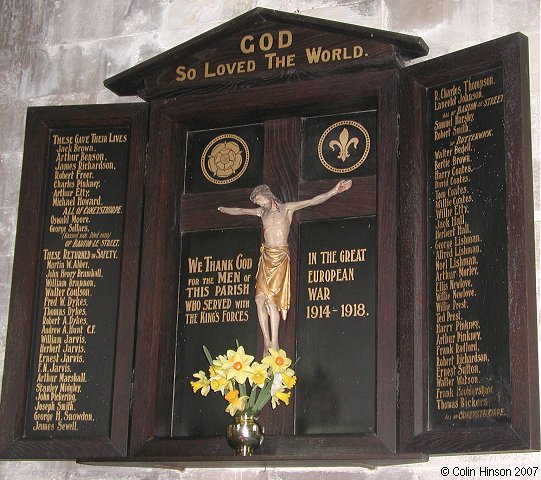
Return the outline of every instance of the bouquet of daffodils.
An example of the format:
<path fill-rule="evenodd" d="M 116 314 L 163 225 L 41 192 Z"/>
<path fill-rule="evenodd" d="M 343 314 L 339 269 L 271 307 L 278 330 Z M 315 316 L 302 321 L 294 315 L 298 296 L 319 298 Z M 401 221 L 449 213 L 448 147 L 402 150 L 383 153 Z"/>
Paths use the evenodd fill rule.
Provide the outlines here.
<path fill-rule="evenodd" d="M 243 347 L 237 344 L 237 350 L 227 350 L 226 355 L 218 355 L 214 360 L 205 345 L 203 349 L 209 365 L 208 376 L 203 370 L 192 375 L 198 380 L 190 381 L 194 393 L 200 391 L 202 396 L 207 396 L 210 391 L 220 392 L 228 404 L 225 411 L 231 415 L 244 414 L 258 416 L 262 409 L 270 400 L 273 409 L 282 402 L 288 406 L 292 388 L 296 382 L 295 372 L 290 368 L 292 361 L 287 356 L 284 350 L 269 349 L 269 355 L 264 357 L 260 363 L 254 362 L 254 357 L 246 354 Z"/>

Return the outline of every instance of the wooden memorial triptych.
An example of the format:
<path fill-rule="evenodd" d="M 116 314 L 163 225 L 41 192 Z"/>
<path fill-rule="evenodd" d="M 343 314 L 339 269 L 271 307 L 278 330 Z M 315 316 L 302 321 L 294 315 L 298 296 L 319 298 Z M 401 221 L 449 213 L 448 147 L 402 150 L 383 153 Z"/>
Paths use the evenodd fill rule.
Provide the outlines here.
<path fill-rule="evenodd" d="M 425 42 L 414 37 L 258 8 L 172 50 L 106 80 L 106 86 L 120 95 L 138 95 L 148 103 L 29 109 L 1 411 L 0 446 L 3 458 L 58 458 L 160 465 L 376 465 L 420 461 L 429 453 L 538 449 L 539 445 L 531 172 L 526 39 L 519 33 L 409 67 L 403 62 L 427 54 Z M 351 189 L 296 212 L 289 228 L 290 307 L 279 328 L 280 345 L 296 363 L 297 382 L 288 406 L 264 409 L 260 417 L 267 436 L 256 457 L 235 458 L 223 435 L 231 419 L 220 395 L 194 395 L 190 383 L 193 373 L 207 369 L 203 346 L 217 356 L 240 344 L 259 361 L 265 348 L 255 300 L 256 278 L 265 233 L 258 215 L 226 215 L 219 207 L 256 208 L 250 199 L 253 188 L 264 183 L 284 203 L 320 198 L 342 180 L 352 181 Z"/>

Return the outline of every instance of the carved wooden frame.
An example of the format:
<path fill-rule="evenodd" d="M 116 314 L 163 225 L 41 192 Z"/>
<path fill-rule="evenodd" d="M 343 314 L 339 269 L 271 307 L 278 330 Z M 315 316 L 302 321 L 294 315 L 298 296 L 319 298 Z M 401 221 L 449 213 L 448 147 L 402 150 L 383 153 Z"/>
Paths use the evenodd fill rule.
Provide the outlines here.
<path fill-rule="evenodd" d="M 138 281 L 144 173 L 144 158 L 147 130 L 147 105 L 143 104 L 55 107 L 36 107 L 28 109 L 13 276 L 0 417 L 0 451 L 3 458 L 77 458 L 81 455 L 111 457 L 127 455 L 127 447 L 134 338 Z M 124 236 L 117 321 L 117 337 L 114 362 L 114 372 L 110 419 L 110 435 L 106 438 L 28 439 L 24 437 L 24 427 L 27 393 L 31 383 L 30 368 L 39 264 L 40 263 L 50 129 L 128 125 L 131 129 Z"/>
<path fill-rule="evenodd" d="M 413 58 L 426 53 L 424 42 L 385 32 L 365 31 L 363 35 L 384 35 L 383 51 L 359 65 L 334 71 L 331 64 L 315 70 L 275 70 L 260 78 L 226 78 L 186 86 L 162 79 L 171 74 L 170 63 L 256 22 L 259 33 L 268 29 L 267 18 L 303 26 L 307 20 L 301 17 L 258 9 L 242 18 L 108 80 L 109 86 L 122 95 L 140 94 L 149 104 L 30 108 L 28 114 L 0 423 L 0 452 L 4 458 L 107 458 L 119 465 L 216 466 L 378 465 L 424 460 L 426 453 L 539 449 L 539 421 L 532 184 L 526 38 L 516 34 L 403 69 L 400 57 Z M 257 457 L 236 459 L 223 437 L 171 437 L 180 259 L 182 232 L 259 225 L 259 218 L 221 215 L 218 205 L 246 205 L 251 188 L 192 194 L 183 193 L 186 131 L 265 122 L 263 179 L 284 201 L 307 199 L 331 189 L 335 180 L 303 181 L 300 172 L 302 117 L 353 112 L 368 108 L 377 108 L 377 175 L 353 178 L 353 189 L 346 195 L 298 214 L 298 221 L 375 215 L 377 224 L 376 430 L 374 434 L 295 435 L 293 406 L 261 414 L 268 435 Z M 428 423 L 428 398 L 427 183 L 428 88 L 493 68 L 501 68 L 504 76 L 509 314 L 510 320 L 511 424 L 496 427 L 430 430 Z M 31 440 L 23 438 L 26 394 L 30 384 L 29 370 L 43 218 L 47 150 L 50 129 L 128 124 L 132 129 L 118 319 L 110 434 L 107 438 L 87 438 Z M 295 352 L 296 313 L 292 308 L 281 336 L 286 351 Z M 362 28 L 312 20 L 328 33 L 348 32 L 357 35 Z M 297 282 L 297 242 L 292 240 L 292 289 Z M 291 238 L 299 237 L 296 223 L 292 224 Z M 223 58 L 236 54 L 236 48 L 222 53 Z M 263 348 L 261 335 L 258 339 L 258 354 Z"/>
<path fill-rule="evenodd" d="M 336 181 L 300 182 L 298 167 L 289 167 L 289 173 L 280 162 L 297 161 L 300 151 L 286 151 L 285 143 L 294 138 L 300 146 L 300 125 L 293 117 L 355 110 L 369 99 L 376 102 L 378 111 L 378 177 L 356 178 L 349 199 L 337 197 L 332 207 L 324 205 L 301 213 L 301 220 L 375 214 L 378 226 L 378 269 L 377 286 L 378 294 L 377 355 L 377 433 L 372 435 L 293 435 L 293 408 L 274 411 L 263 420 L 270 433 L 258 455 L 259 462 L 280 462 L 301 458 L 307 461 L 339 456 L 356 462 L 396 452 L 397 424 L 397 363 L 396 338 L 397 298 L 398 148 L 398 71 L 393 69 L 285 85 L 262 86 L 255 91 L 153 102 L 151 113 L 151 131 L 161 132 L 150 140 L 142 263 L 130 452 L 131 456 L 175 460 L 182 462 L 223 460 L 230 457 L 231 451 L 223 437 L 193 438 L 170 438 L 170 420 L 175 332 L 177 313 L 181 231 L 231 226 L 258 225 L 258 218 L 224 216 L 216 211 L 219 204 L 240 205 L 249 197 L 249 188 L 225 192 L 186 195 L 182 193 L 184 139 L 186 130 L 267 121 L 265 156 L 270 160 L 265 168 L 264 181 L 276 186 L 286 200 L 308 198 L 329 189 Z M 284 349 L 293 352 L 295 321 L 289 317 L 286 326 Z M 203 204 L 207 213 L 203 216 L 199 210 Z"/>
<path fill-rule="evenodd" d="M 514 34 L 425 62 L 402 70 L 401 95 L 401 153 L 400 212 L 401 222 L 400 251 L 409 253 L 401 257 L 401 278 L 414 280 L 401 282 L 400 297 L 400 418 L 400 450 L 405 451 L 421 451 L 429 453 L 539 449 L 539 414 L 536 319 L 532 184 L 527 39 L 522 34 Z M 427 137 L 429 133 L 426 90 L 430 87 L 498 67 L 503 67 L 506 164 L 506 185 L 508 260 L 509 332 L 511 384 L 511 425 L 480 428 L 450 428 L 430 430 L 428 424 L 428 328 L 426 275 L 427 271 L 427 171 Z"/>

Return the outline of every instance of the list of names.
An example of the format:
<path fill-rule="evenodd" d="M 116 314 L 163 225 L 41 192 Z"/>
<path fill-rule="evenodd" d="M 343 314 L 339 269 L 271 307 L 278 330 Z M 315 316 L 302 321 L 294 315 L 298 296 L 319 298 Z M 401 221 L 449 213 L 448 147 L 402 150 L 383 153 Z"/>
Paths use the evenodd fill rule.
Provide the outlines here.
<path fill-rule="evenodd" d="M 495 304 L 494 296 L 506 297 L 505 283 L 497 281 L 505 276 L 505 219 L 503 133 L 503 95 L 501 72 L 493 71 L 473 77 L 464 78 L 433 89 L 429 98 L 432 103 L 432 134 L 429 181 L 429 248 L 432 253 L 432 260 L 429 265 L 429 288 L 431 292 L 430 326 L 432 334 L 432 396 L 433 418 L 444 424 L 504 417 L 508 414 L 499 390 L 502 379 L 495 380 L 495 372 L 501 374 L 500 364 L 505 363 L 505 344 L 501 349 L 497 342 L 505 341 L 505 330 L 500 330 L 498 339 L 489 333 L 497 325 L 505 322 L 506 311 Z"/>
<path fill-rule="evenodd" d="M 49 169 L 39 285 L 40 291 L 32 368 L 32 383 L 29 395 L 26 428 L 28 436 L 73 434 L 100 432 L 108 426 L 109 414 L 107 392 L 111 390 L 117 298 L 121 256 L 128 136 L 127 129 L 119 127 L 106 129 L 72 129 L 52 132 L 50 139 L 49 157 L 51 165 Z"/>

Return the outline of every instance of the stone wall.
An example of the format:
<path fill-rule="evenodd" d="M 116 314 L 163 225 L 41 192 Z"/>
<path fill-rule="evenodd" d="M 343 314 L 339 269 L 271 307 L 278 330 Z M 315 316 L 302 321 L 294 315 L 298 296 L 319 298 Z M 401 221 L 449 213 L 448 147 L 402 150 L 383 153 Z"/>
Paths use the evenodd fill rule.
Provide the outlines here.
<path fill-rule="evenodd" d="M 105 103 L 139 100 L 135 98 L 120 99 L 102 87 L 104 79 L 183 42 L 257 6 L 275 9 L 420 36 L 430 47 L 431 58 L 518 31 L 530 38 L 530 58 L 533 156 L 534 162 L 536 251 L 537 265 L 541 266 L 540 138 L 539 85 L 540 0 L 198 0 L 1 0 L 0 5 L 0 209 L 0 372 L 3 364 L 16 225 L 25 115 L 27 106 Z M 443 479 L 442 467 L 450 468 L 450 477 L 491 478 L 481 473 L 481 467 L 506 468 L 540 466 L 539 453 L 434 457 L 424 464 L 368 470 L 358 469 L 323 469 L 219 470 L 199 469 L 183 471 L 94 467 L 77 465 L 73 462 L 0 462 L 0 478 L 21 479 L 191 479 L 233 479 L 253 480 L 288 479 L 313 480 L 323 478 L 346 480 L 355 478 L 380 479 Z M 538 297 L 541 276 L 538 269 Z"/>

